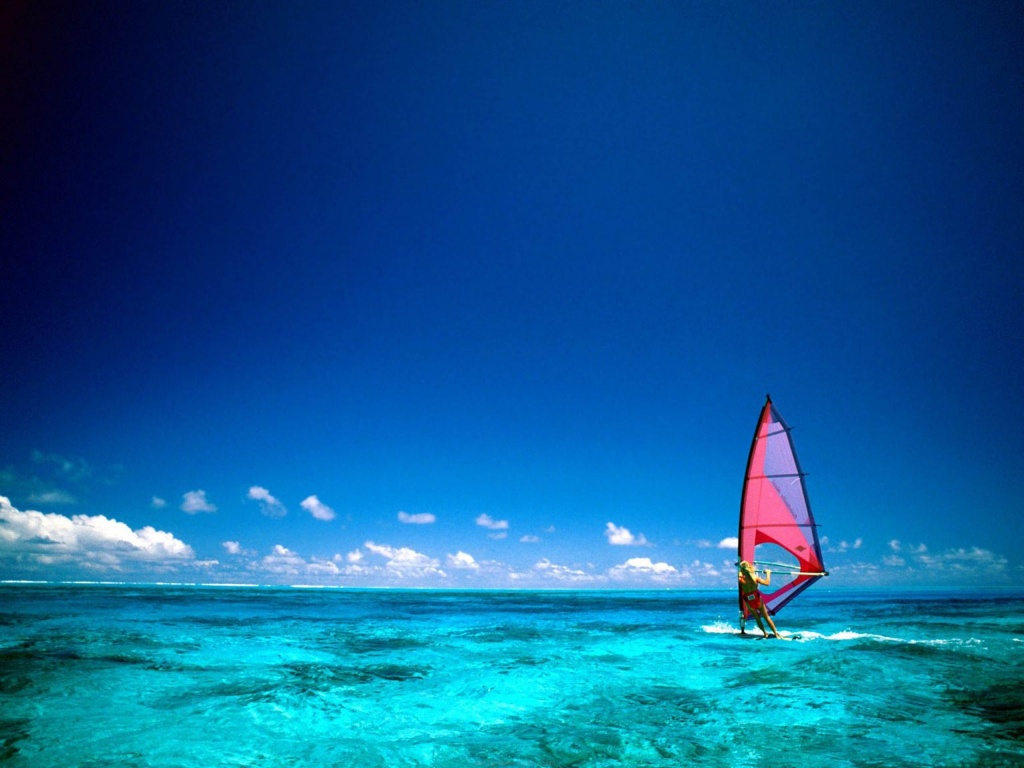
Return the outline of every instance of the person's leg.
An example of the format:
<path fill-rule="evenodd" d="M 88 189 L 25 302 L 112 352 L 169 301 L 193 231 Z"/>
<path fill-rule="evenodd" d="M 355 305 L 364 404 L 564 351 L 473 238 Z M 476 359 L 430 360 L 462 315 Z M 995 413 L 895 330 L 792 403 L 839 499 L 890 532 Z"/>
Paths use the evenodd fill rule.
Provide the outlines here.
<path fill-rule="evenodd" d="M 752 613 L 756 621 L 758 627 L 767 638 L 767 633 L 762 622 L 761 614 L 764 609 L 762 607 Z"/>
<path fill-rule="evenodd" d="M 768 611 L 766 606 L 762 603 L 760 610 L 768 624 L 770 626 L 775 637 L 779 637 L 779 634 Z M 758 621 L 759 627 L 760 625 L 760 621 Z"/>

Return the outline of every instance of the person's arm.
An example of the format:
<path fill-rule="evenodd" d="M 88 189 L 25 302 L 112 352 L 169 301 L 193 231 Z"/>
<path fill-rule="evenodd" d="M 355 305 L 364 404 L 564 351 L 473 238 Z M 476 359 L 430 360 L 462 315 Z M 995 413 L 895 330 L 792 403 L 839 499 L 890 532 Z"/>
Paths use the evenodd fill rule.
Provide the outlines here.
<path fill-rule="evenodd" d="M 762 579 L 759 577 L 756 578 L 757 582 L 765 586 L 770 586 L 771 576 L 771 570 L 765 570 L 766 578 Z"/>

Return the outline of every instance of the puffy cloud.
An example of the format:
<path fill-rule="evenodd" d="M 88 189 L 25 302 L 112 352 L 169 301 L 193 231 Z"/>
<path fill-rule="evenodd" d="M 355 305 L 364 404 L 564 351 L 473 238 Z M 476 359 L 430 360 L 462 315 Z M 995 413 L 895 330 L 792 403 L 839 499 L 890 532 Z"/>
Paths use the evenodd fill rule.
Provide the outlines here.
<path fill-rule="evenodd" d="M 357 564 L 363 561 L 365 557 L 361 550 L 357 549 L 353 551 L 348 553 L 346 557 L 347 562 L 353 564 Z"/>
<path fill-rule="evenodd" d="M 600 579 L 592 574 L 580 569 L 553 563 L 546 558 L 542 558 L 533 567 L 534 572 L 547 579 L 576 584 L 590 583 Z"/>
<path fill-rule="evenodd" d="M 301 502 L 300 506 L 307 511 L 316 519 L 323 521 L 330 521 L 334 519 L 335 513 L 333 509 L 319 501 L 316 495 L 311 495 Z"/>
<path fill-rule="evenodd" d="M 248 564 L 248 571 L 259 576 L 269 575 L 293 584 L 328 584 L 336 581 L 335 577 L 346 575 L 359 575 L 363 570 L 357 565 L 344 566 L 345 559 L 342 555 L 336 554 L 327 559 L 314 556 L 308 558 L 278 543 L 272 548 L 271 552 L 263 557 Z M 240 548 L 237 542 L 224 542 L 223 546 L 234 554 L 254 555 L 255 553 Z"/>
<path fill-rule="evenodd" d="M 451 568 L 467 570 L 478 570 L 480 566 L 472 556 L 462 551 L 458 551 L 455 555 L 448 554 L 446 564 Z"/>
<path fill-rule="evenodd" d="M 378 545 L 371 541 L 367 541 L 364 546 L 372 553 L 387 559 L 386 567 L 395 570 L 431 571 L 436 572 L 439 566 L 439 561 L 406 547 L 396 548 L 386 545 Z"/>
<path fill-rule="evenodd" d="M 258 486 L 251 486 L 248 491 L 248 498 L 259 501 L 262 514 L 268 517 L 275 518 L 286 517 L 287 511 L 283 504 L 276 498 L 265 488 Z"/>
<path fill-rule="evenodd" d="M 612 521 L 606 524 L 605 536 L 607 537 L 609 544 L 622 546 L 626 545 L 643 546 L 650 545 L 642 533 L 635 537 L 627 528 L 616 526 Z"/>
<path fill-rule="evenodd" d="M 717 548 L 722 549 L 727 549 L 736 550 L 739 545 L 738 537 L 726 537 L 717 544 Z"/>
<path fill-rule="evenodd" d="M 429 513 L 422 513 L 410 514 L 403 511 L 398 511 L 398 520 L 403 523 L 420 525 L 427 524 L 433 524 L 436 520 L 436 515 Z"/>
<path fill-rule="evenodd" d="M 521 537 L 520 540 L 521 543 L 537 543 L 541 541 L 540 537 L 533 535 L 528 534 Z"/>
<path fill-rule="evenodd" d="M 492 530 L 506 530 L 509 528 L 509 524 L 507 520 L 493 520 L 488 514 L 484 513 L 477 517 L 475 522 L 479 526 Z"/>
<path fill-rule="evenodd" d="M 186 492 L 183 496 L 183 502 L 180 509 L 188 514 L 207 513 L 211 513 L 216 511 L 217 507 L 208 501 L 204 490 Z"/>
<path fill-rule="evenodd" d="M 151 506 L 155 509 L 164 509 L 167 505 L 167 501 L 163 498 L 156 496 L 152 496 Z"/>
<path fill-rule="evenodd" d="M 228 554 L 234 556 L 253 556 L 257 553 L 252 550 L 245 549 L 238 541 L 223 541 L 222 546 L 227 553 Z"/>
<path fill-rule="evenodd" d="M 14 508 L 6 497 L 0 496 L 0 557 L 29 565 L 75 565 L 94 570 L 121 570 L 130 564 L 146 564 L 158 568 L 197 564 L 192 548 L 169 533 L 147 526 L 134 530 L 122 522 L 103 516 L 45 514 L 37 511 L 20 511 Z"/>
<path fill-rule="evenodd" d="M 651 576 L 657 578 L 662 578 L 678 574 L 677 569 L 668 563 L 662 562 L 654 563 L 650 558 L 645 557 L 641 558 L 630 558 L 624 563 L 609 570 L 609 576 L 616 579 L 640 576 Z"/>
<path fill-rule="evenodd" d="M 264 557 L 261 562 L 262 570 L 273 574 L 295 576 L 306 570 L 306 561 L 296 553 L 279 544 L 274 546 L 272 552 Z"/>
<path fill-rule="evenodd" d="M 440 568 L 440 561 L 407 547 L 395 547 L 377 544 L 368 540 L 363 546 L 372 554 L 385 559 L 384 566 L 363 565 L 362 554 L 354 563 L 350 554 L 349 559 L 350 564 L 348 572 L 353 575 L 368 576 L 389 579 L 424 578 L 433 576 L 447 578 L 446 572 Z"/>
<path fill-rule="evenodd" d="M 341 556 L 335 555 L 334 558 L 327 560 L 315 557 L 312 557 L 306 565 L 307 572 L 312 575 L 319 577 L 330 576 L 336 576 L 341 574 L 345 571 L 338 564 Z"/>

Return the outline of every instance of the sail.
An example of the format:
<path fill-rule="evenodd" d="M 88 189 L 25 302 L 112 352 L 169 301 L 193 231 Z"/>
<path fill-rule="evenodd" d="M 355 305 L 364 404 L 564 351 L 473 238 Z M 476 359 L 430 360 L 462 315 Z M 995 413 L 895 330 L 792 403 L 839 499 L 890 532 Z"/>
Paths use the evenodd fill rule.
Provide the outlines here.
<path fill-rule="evenodd" d="M 811 511 L 800 466 L 794 448 L 789 428 L 775 407 L 769 396 L 760 414 L 751 447 L 744 482 L 739 523 L 738 548 L 739 559 L 753 563 L 759 569 L 771 568 L 772 572 L 771 586 L 762 591 L 764 603 L 772 615 L 822 576 L 826 575 L 815 523 Z M 746 610 L 741 599 L 741 612 Z"/>

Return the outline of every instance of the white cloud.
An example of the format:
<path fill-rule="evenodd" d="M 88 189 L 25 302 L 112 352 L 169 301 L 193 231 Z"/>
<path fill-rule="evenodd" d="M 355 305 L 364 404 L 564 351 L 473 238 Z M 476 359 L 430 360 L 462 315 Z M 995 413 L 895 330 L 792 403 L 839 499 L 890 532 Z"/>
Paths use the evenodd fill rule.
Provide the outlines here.
<path fill-rule="evenodd" d="M 930 584 L 1004 583 L 1009 577 L 1007 558 L 981 547 L 954 548 L 932 553 L 926 544 L 906 544 L 897 539 L 889 541 L 890 553 L 882 558 L 882 565 L 897 572 L 901 583 L 915 583 L 925 581 Z M 862 575 L 866 573 L 874 577 L 886 578 L 875 570 L 867 569 L 862 563 L 848 566 L 852 575 Z"/>
<path fill-rule="evenodd" d="M 258 486 L 251 486 L 248 491 L 248 498 L 259 501 L 262 514 L 268 517 L 275 518 L 280 518 L 287 515 L 287 508 L 265 488 Z"/>
<path fill-rule="evenodd" d="M 722 549 L 730 549 L 735 550 L 739 547 L 739 542 L 737 537 L 726 537 L 717 544 L 717 548 Z"/>
<path fill-rule="evenodd" d="M 609 544 L 622 546 L 626 545 L 643 546 L 650 544 L 642 533 L 635 537 L 627 528 L 616 526 L 613 522 L 608 522 L 606 526 L 605 535 L 607 537 Z"/>
<path fill-rule="evenodd" d="M 410 514 L 403 511 L 398 511 L 398 520 L 403 523 L 420 525 L 436 523 L 436 515 L 429 513 L 422 513 Z"/>
<path fill-rule="evenodd" d="M 509 528 L 509 524 L 507 520 L 493 520 L 488 514 L 484 513 L 476 517 L 476 525 L 492 530 L 505 530 Z"/>
<path fill-rule="evenodd" d="M 365 557 L 361 550 L 357 549 L 353 551 L 348 553 L 346 557 L 346 561 L 352 564 L 357 564 L 363 561 Z"/>
<path fill-rule="evenodd" d="M 197 565 L 192 548 L 169 533 L 147 526 L 134 530 L 124 523 L 102 516 L 45 514 L 37 511 L 20 511 L 14 508 L 6 497 L 0 496 L 0 557 L 31 565 L 76 565 L 95 570 L 121 570 L 128 564 L 147 564 L 158 568 L 185 565 Z"/>
<path fill-rule="evenodd" d="M 313 557 L 306 564 L 307 573 L 321 578 L 325 576 L 337 576 L 342 574 L 345 570 L 338 566 L 336 558 L 325 560 L 321 558 Z"/>
<path fill-rule="evenodd" d="M 722 578 L 722 572 L 716 565 L 698 560 L 694 560 L 691 564 L 679 567 L 680 577 L 687 582 L 694 582 L 702 584 L 715 584 Z M 734 566 L 730 563 L 726 563 L 731 585 L 735 583 L 735 573 Z"/>
<path fill-rule="evenodd" d="M 186 492 L 183 497 L 183 502 L 180 509 L 188 514 L 207 513 L 211 513 L 216 511 L 217 507 L 208 501 L 204 490 Z"/>
<path fill-rule="evenodd" d="M 519 541 L 522 543 L 537 543 L 541 541 L 540 537 L 534 535 L 530 535 L 528 534 L 521 537 Z"/>
<path fill-rule="evenodd" d="M 472 556 L 460 550 L 457 554 L 453 555 L 449 554 L 446 562 L 449 567 L 457 569 L 470 570 L 478 570 L 480 566 Z"/>
<path fill-rule="evenodd" d="M 254 556 L 257 552 L 244 548 L 238 541 L 222 541 L 222 546 L 229 555 L 236 556 L 245 556 L 249 557 Z"/>
<path fill-rule="evenodd" d="M 263 558 L 261 562 L 262 570 L 274 574 L 292 576 L 298 575 L 306 570 L 306 561 L 296 553 L 281 545 L 275 545 L 271 553 Z"/>
<path fill-rule="evenodd" d="M 167 501 L 160 497 L 154 496 L 152 497 L 151 506 L 155 509 L 164 509 L 167 505 Z"/>
<path fill-rule="evenodd" d="M 658 574 L 669 574 L 678 572 L 676 568 L 665 562 L 654 563 L 650 558 L 643 558 L 630 558 L 624 564 L 614 567 L 617 569 Z"/>
<path fill-rule="evenodd" d="M 553 563 L 546 558 L 542 558 L 533 567 L 533 571 L 545 578 L 562 582 L 581 584 L 594 582 L 600 578 L 580 569 Z"/>
<path fill-rule="evenodd" d="M 1005 558 L 990 551 L 975 546 L 970 548 L 959 548 L 933 554 L 923 551 L 916 552 L 914 556 L 916 561 L 924 568 L 955 572 L 962 571 L 975 571 L 1003 573 L 1008 563 Z"/>
<path fill-rule="evenodd" d="M 658 582 L 665 582 L 678 578 L 680 574 L 676 568 L 665 562 L 654 562 L 649 558 L 645 557 L 641 558 L 629 558 L 625 563 L 609 569 L 608 576 L 612 579 L 618 581 L 640 579 Z"/>
<path fill-rule="evenodd" d="M 364 545 L 370 552 L 386 559 L 385 568 L 398 572 L 404 575 L 421 576 L 432 574 L 437 575 L 445 575 L 439 568 L 439 561 L 406 547 L 397 548 L 386 545 L 379 545 L 367 540 Z"/>
<path fill-rule="evenodd" d="M 858 538 L 851 542 L 844 540 L 834 544 L 830 541 L 828 537 L 822 537 L 821 542 L 822 546 L 830 553 L 845 553 L 852 550 L 857 550 L 861 548 L 863 542 L 862 538 Z"/>
<path fill-rule="evenodd" d="M 333 509 L 319 501 L 316 495 L 311 495 L 301 502 L 300 506 L 307 511 L 316 519 L 323 521 L 330 521 L 334 519 L 335 513 Z"/>
<path fill-rule="evenodd" d="M 908 553 L 912 555 L 920 555 L 925 553 L 929 550 L 925 544 L 911 545 L 904 545 L 899 539 L 894 539 L 889 542 L 889 546 L 892 551 L 898 553 Z"/>

